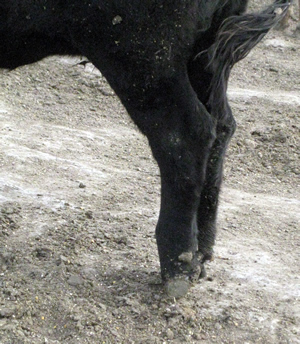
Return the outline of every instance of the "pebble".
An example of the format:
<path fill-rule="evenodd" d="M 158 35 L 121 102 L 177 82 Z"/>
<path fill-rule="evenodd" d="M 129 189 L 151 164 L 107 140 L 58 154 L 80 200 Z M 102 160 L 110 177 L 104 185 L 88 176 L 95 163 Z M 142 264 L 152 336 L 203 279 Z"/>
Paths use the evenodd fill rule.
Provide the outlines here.
<path fill-rule="evenodd" d="M 174 334 L 172 330 L 171 329 L 167 329 L 166 334 L 166 335 L 169 340 L 173 340 L 174 338 Z"/>
<path fill-rule="evenodd" d="M 10 332 L 15 331 L 16 327 L 16 325 L 14 324 L 8 324 L 5 326 L 3 326 L 3 330 L 8 331 L 12 331 Z"/>
<path fill-rule="evenodd" d="M 23 331 L 18 329 L 17 331 L 16 329 L 16 333 L 21 337 L 24 337 L 25 335 Z"/>
<path fill-rule="evenodd" d="M 221 330 L 222 328 L 222 327 L 218 322 L 217 324 L 216 322 L 215 327 L 217 330 Z"/>
<path fill-rule="evenodd" d="M 90 210 L 89 210 L 85 212 L 85 216 L 89 219 L 92 219 L 93 217 L 93 212 Z"/>
<path fill-rule="evenodd" d="M 83 284 L 84 282 L 84 281 L 81 276 L 77 275 L 71 275 L 68 280 L 68 284 L 72 286 L 79 286 Z"/>
<path fill-rule="evenodd" d="M 7 320 L 5 319 L 0 319 L 0 328 L 4 327 L 7 323 Z"/>
<path fill-rule="evenodd" d="M 244 141 L 245 146 L 251 148 L 256 148 L 257 145 L 255 141 L 254 140 L 246 139 Z"/>
<path fill-rule="evenodd" d="M 0 311 L 0 318 L 9 318 L 14 314 L 15 310 L 14 308 L 10 308 L 6 307 L 8 308 L 1 308 Z"/>
<path fill-rule="evenodd" d="M 98 306 L 104 311 L 108 310 L 107 309 L 107 306 L 101 303 L 99 303 Z"/>

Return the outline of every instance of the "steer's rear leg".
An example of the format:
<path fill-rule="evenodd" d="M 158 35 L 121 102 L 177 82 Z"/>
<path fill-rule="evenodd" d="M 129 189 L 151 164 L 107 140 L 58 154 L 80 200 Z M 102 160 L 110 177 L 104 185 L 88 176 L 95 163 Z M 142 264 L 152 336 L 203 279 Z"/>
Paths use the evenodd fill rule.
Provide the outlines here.
<path fill-rule="evenodd" d="M 160 262 L 162 279 L 166 286 L 167 293 L 171 296 L 179 297 L 185 294 L 193 281 L 198 280 L 201 270 L 200 263 L 197 258 L 198 243 L 197 238 L 197 213 L 206 172 L 207 162 L 215 137 L 215 122 L 204 106 L 199 100 L 191 85 L 184 66 L 181 73 L 178 69 L 175 75 L 161 78 L 152 83 L 143 94 L 135 93 L 135 97 L 126 97 L 129 91 L 119 93 L 120 97 L 134 121 L 147 137 L 154 156 L 160 168 L 161 180 L 161 205 L 159 218 L 156 229 L 156 236 Z M 143 103 L 139 102 L 142 97 Z M 139 92 L 140 88 L 134 91 Z M 115 86 L 115 91 L 119 89 Z"/>
<path fill-rule="evenodd" d="M 235 129 L 235 122 L 230 112 L 227 121 L 218 123 L 217 128 L 217 135 L 209 157 L 207 166 L 206 177 L 201 195 L 198 211 L 197 222 L 198 220 L 198 250 L 200 254 L 202 263 L 213 258 L 213 247 L 215 243 L 216 229 L 216 221 L 218 205 L 219 194 L 222 182 L 223 162 L 228 143 Z M 204 267 L 202 267 L 202 272 L 201 276 L 204 277 L 205 275 Z"/>
<path fill-rule="evenodd" d="M 214 72 L 207 67 L 209 64 L 209 57 L 205 52 L 198 57 L 190 61 L 189 66 L 189 75 L 191 83 L 200 101 L 204 103 L 207 109 L 215 120 L 216 124 L 216 138 L 210 151 L 206 168 L 205 178 L 197 211 L 198 241 L 198 254 L 202 264 L 201 277 L 205 276 L 205 272 L 203 264 L 206 260 L 210 260 L 213 255 L 213 247 L 215 242 L 216 232 L 216 221 L 219 195 L 222 179 L 223 162 L 225 154 L 229 141 L 235 130 L 235 122 L 227 100 L 226 92 L 227 84 L 227 79 L 220 79 L 220 84 L 212 90 L 211 85 L 212 80 L 215 76 Z"/>
<path fill-rule="evenodd" d="M 216 122 L 216 139 L 210 152 L 207 165 L 206 175 L 197 213 L 198 233 L 198 249 L 202 262 L 212 257 L 216 231 L 216 219 L 219 193 L 222 179 L 222 168 L 224 157 L 228 143 L 235 129 L 235 123 L 228 102 L 226 93 L 230 72 L 234 64 L 246 56 L 249 52 L 284 14 L 289 6 L 289 2 L 280 1 L 276 2 L 261 13 L 240 15 L 229 17 L 215 33 L 213 29 L 207 31 L 201 39 L 195 43 L 195 56 L 189 61 L 188 68 L 191 83 L 200 100 L 204 104 Z M 276 8 L 282 8 L 282 12 L 279 16 L 275 16 Z"/>
<path fill-rule="evenodd" d="M 185 294 L 190 283 L 198 279 L 201 271 L 196 253 L 198 249 L 197 234 L 197 214 L 206 171 L 207 160 L 209 156 L 215 133 L 214 122 L 205 108 L 200 102 L 192 88 L 185 73 L 182 77 L 169 80 L 166 84 L 162 83 L 156 91 L 160 98 L 159 109 L 147 109 L 152 112 L 149 128 L 145 132 L 148 138 L 154 156 L 158 163 L 161 174 L 161 205 L 160 214 L 156 230 L 156 235 L 160 261 L 162 278 L 165 283 L 169 295 L 178 296 Z M 136 119 L 138 113 L 131 111 L 132 117 Z M 154 117 L 158 120 L 153 122 Z"/>
<path fill-rule="evenodd" d="M 197 256 L 198 245 L 197 238 L 197 211 L 205 177 L 207 161 L 215 136 L 215 123 L 208 111 L 200 101 L 191 85 L 187 74 L 185 62 L 177 62 L 174 68 L 164 61 L 146 64 L 133 61 L 122 58 L 123 63 L 115 61 L 113 57 L 107 58 L 105 54 L 106 49 L 99 49 L 97 55 L 94 50 L 86 49 L 84 41 L 82 47 L 83 55 L 87 56 L 103 73 L 125 106 L 128 112 L 138 127 L 147 137 L 154 156 L 158 163 L 161 174 L 161 207 L 156 232 L 162 279 L 166 285 L 168 294 L 177 297 L 185 294 L 191 282 L 198 279 L 201 271 Z M 130 64 L 130 72 L 126 68 Z"/>

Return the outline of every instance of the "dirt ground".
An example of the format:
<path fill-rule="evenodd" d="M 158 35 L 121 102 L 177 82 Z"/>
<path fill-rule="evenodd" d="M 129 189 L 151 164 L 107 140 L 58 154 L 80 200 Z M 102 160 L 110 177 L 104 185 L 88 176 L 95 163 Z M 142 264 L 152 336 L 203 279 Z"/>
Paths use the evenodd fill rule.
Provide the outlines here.
<path fill-rule="evenodd" d="M 159 172 L 144 137 L 140 134 L 99 72 L 91 66 L 75 65 L 78 60 L 54 57 L 10 72 L 1 71 L 0 92 L 0 344 L 41 344 L 178 343 L 300 343 L 300 248 L 299 225 L 300 215 L 299 186 L 300 40 L 290 27 L 283 32 L 274 30 L 232 73 L 229 95 L 238 126 L 227 156 L 218 225 L 218 238 L 215 250 L 215 260 L 207 265 L 207 277 L 191 289 L 187 296 L 180 300 L 168 299 L 164 294 L 160 284 L 159 265 L 154 234 L 159 208 Z"/>

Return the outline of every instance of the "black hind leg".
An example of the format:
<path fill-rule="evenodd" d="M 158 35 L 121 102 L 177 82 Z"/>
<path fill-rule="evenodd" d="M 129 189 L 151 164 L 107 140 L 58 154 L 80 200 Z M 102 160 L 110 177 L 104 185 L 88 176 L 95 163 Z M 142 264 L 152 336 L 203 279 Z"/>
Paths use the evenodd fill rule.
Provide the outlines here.
<path fill-rule="evenodd" d="M 235 122 L 231 114 L 227 119 L 226 124 L 219 124 L 217 128 L 217 137 L 212 148 L 208 161 L 206 173 L 206 178 L 202 192 L 198 209 L 197 224 L 198 222 L 198 249 L 202 263 L 213 258 L 213 247 L 215 243 L 216 231 L 216 221 L 219 195 L 222 179 L 223 163 L 226 150 L 228 143 L 235 130 Z M 204 269 L 202 269 L 202 277 L 206 276 L 205 275 Z"/>
<path fill-rule="evenodd" d="M 213 248 L 216 236 L 216 221 L 219 195 L 222 181 L 223 162 L 228 144 L 235 130 L 235 122 L 230 108 L 228 104 L 226 95 L 227 79 L 222 79 L 218 87 L 212 88 L 212 82 L 216 77 L 214 70 L 209 67 L 209 55 L 205 53 L 190 62 L 189 67 L 189 74 L 192 85 L 202 103 L 206 105 L 207 110 L 210 112 L 216 123 L 216 138 L 210 151 L 206 168 L 205 179 L 201 193 L 199 204 L 197 211 L 198 243 L 198 258 L 202 263 L 201 277 L 205 277 L 205 270 L 203 264 L 206 260 L 212 259 L 213 253 Z"/>
<path fill-rule="evenodd" d="M 277 1 L 263 12 L 255 15 L 247 14 L 231 17 L 225 21 L 222 26 L 218 29 L 218 33 L 208 30 L 203 40 L 195 43 L 195 57 L 190 60 L 188 67 L 190 81 L 199 99 L 206 107 L 208 111 L 215 120 L 217 127 L 217 136 L 209 156 L 206 171 L 206 175 L 197 213 L 198 235 L 198 249 L 200 258 L 203 263 L 207 260 L 212 258 L 216 232 L 216 219 L 219 194 L 222 178 L 222 169 L 224 157 L 228 143 L 235 130 L 235 123 L 227 99 L 227 86 L 231 69 L 235 63 L 244 58 L 248 53 L 262 38 L 269 30 L 284 14 L 290 4 L 281 1 Z M 280 6 L 283 10 L 282 15 L 276 16 L 275 11 Z"/>
<path fill-rule="evenodd" d="M 157 94 L 165 94 L 164 99 L 160 95 L 161 100 L 159 117 L 154 113 L 158 110 L 150 109 L 152 118 L 163 118 L 163 122 L 159 121 L 155 127 L 145 129 L 154 156 L 158 163 L 161 174 L 161 206 L 159 218 L 156 230 L 156 236 L 160 260 L 162 278 L 165 283 L 169 295 L 178 296 L 185 294 L 190 283 L 198 279 L 201 270 L 197 255 L 198 246 L 197 231 L 197 214 L 206 171 L 208 158 L 215 135 L 215 127 L 211 117 L 203 105 L 199 102 L 188 81 L 187 77 L 183 75 L 167 86 L 157 90 Z M 131 109 L 130 113 L 138 125 L 141 118 L 135 110 Z"/>

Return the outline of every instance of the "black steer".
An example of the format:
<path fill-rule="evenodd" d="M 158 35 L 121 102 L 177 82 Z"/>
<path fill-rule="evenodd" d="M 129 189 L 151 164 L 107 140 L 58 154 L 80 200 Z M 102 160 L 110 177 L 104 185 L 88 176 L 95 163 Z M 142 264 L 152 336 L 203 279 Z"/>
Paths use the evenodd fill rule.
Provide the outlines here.
<path fill-rule="evenodd" d="M 250 50 L 285 13 L 289 5 L 288 1 L 277 1 L 264 11 L 256 14 L 244 14 L 248 0 L 4 0 L 0 0 L 0 68 L 11 69 L 37 61 L 47 56 L 57 54 L 84 55 L 102 72 L 138 127 L 147 137 L 161 174 L 161 207 L 156 233 L 162 278 L 170 295 L 180 296 L 186 293 L 190 284 L 204 274 L 203 263 L 212 257 L 216 231 L 215 226 L 218 198 L 222 176 L 222 165 L 227 144 L 235 129 L 235 123 L 226 96 L 227 84 L 231 67 L 246 55 Z"/>

